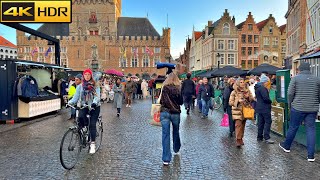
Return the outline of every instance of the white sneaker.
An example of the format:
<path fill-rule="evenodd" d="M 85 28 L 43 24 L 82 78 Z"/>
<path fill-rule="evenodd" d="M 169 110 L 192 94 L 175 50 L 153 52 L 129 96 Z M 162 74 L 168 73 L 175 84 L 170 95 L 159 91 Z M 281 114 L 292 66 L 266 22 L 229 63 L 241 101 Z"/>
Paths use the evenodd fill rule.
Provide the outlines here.
<path fill-rule="evenodd" d="M 95 143 L 91 143 L 90 145 L 90 149 L 89 153 L 92 154 L 94 154 L 96 151 L 96 147 Z"/>
<path fill-rule="evenodd" d="M 128 103 L 126 106 L 127 107 L 129 107 Z"/>
<path fill-rule="evenodd" d="M 180 151 L 176 152 L 174 152 L 174 156 L 179 156 L 180 155 Z"/>
<path fill-rule="evenodd" d="M 164 167 L 165 166 L 169 166 L 169 162 L 163 162 Z"/>
<path fill-rule="evenodd" d="M 131 108 L 131 105 L 127 106 L 130 108 Z"/>

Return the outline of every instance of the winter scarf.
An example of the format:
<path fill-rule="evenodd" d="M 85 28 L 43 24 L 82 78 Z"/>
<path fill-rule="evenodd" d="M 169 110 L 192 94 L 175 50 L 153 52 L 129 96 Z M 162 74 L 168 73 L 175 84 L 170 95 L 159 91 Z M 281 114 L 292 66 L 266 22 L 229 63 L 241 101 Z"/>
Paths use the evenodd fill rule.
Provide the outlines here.
<path fill-rule="evenodd" d="M 83 101 L 87 102 L 91 99 L 93 99 L 93 97 L 95 94 L 95 89 L 94 85 L 92 81 L 89 81 L 83 80 L 82 87 L 83 87 L 82 100 L 85 100 Z"/>

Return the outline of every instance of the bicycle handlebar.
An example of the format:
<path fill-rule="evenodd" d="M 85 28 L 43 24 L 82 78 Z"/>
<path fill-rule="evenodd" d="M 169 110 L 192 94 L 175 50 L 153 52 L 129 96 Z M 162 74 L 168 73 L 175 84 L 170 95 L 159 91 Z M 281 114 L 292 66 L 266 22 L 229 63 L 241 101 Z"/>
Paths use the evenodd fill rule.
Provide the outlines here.
<path fill-rule="evenodd" d="M 76 110 L 81 110 L 86 108 L 90 108 L 89 105 L 85 104 L 84 106 L 80 107 L 74 106 L 70 104 L 66 104 L 66 107 L 70 107 Z M 95 109 L 93 108 L 89 109 L 90 111 Z"/>

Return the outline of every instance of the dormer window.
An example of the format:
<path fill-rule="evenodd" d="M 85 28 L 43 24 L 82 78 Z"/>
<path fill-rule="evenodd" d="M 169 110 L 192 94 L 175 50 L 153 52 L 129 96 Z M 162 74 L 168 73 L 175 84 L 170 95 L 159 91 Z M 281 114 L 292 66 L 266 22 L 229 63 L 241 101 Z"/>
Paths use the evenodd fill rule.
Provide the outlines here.
<path fill-rule="evenodd" d="M 225 35 L 229 35 L 230 33 L 230 25 L 227 23 L 226 22 L 223 26 L 223 34 Z"/>
<path fill-rule="evenodd" d="M 273 27 L 271 25 L 269 28 L 269 33 L 272 34 L 273 34 Z"/>
<path fill-rule="evenodd" d="M 93 13 L 92 11 L 91 16 L 89 20 L 89 23 L 97 23 L 96 13 L 94 11 Z"/>

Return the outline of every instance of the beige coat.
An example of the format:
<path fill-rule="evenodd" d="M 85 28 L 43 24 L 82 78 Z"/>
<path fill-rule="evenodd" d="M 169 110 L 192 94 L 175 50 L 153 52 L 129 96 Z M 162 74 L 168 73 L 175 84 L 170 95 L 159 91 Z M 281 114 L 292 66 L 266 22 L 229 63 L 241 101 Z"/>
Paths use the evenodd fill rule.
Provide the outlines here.
<path fill-rule="evenodd" d="M 238 89 L 240 88 L 235 84 L 234 85 L 234 89 L 230 95 L 229 104 L 232 108 L 232 116 L 233 120 L 244 120 L 242 110 L 242 106 L 245 105 L 249 105 L 254 99 L 252 94 L 248 88 L 247 86 L 244 91 L 245 92 L 247 92 L 247 97 L 244 97 L 244 93 Z M 241 103 L 239 102 L 241 98 L 245 98 L 246 100 L 246 102 L 245 103 Z"/>

